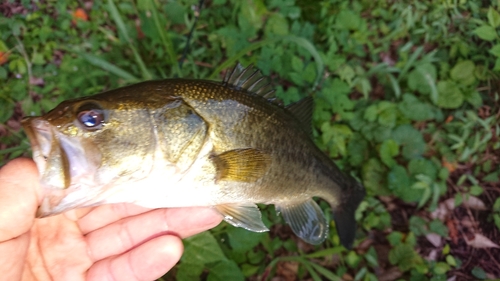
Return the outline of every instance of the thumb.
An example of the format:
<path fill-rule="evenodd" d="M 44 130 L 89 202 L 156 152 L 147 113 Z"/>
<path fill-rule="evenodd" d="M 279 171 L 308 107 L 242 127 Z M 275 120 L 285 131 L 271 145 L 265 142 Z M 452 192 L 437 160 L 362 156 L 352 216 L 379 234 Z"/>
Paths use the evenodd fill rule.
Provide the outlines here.
<path fill-rule="evenodd" d="M 30 236 L 29 232 L 34 222 L 39 197 L 37 193 L 39 189 L 38 180 L 38 173 L 35 165 L 33 161 L 28 159 L 17 159 L 10 162 L 0 170 L 0 272 L 2 272 L 2 278 L 7 278 L 4 280 L 20 280 L 23 271 L 25 258 L 28 250 L 30 240 Z"/>
<path fill-rule="evenodd" d="M 39 196 L 39 178 L 37 169 L 35 164 L 32 160 L 24 158 L 20 158 L 11 161 L 0 169 L 0 243 L 20 236 L 24 233 L 28 232 L 32 226 L 34 222 L 36 210 L 38 206 Z"/>

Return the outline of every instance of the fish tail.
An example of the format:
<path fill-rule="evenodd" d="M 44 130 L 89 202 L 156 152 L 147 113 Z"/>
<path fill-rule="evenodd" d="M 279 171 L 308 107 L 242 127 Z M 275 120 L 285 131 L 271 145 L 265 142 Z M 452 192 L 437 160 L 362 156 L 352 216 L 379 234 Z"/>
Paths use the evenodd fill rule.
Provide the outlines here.
<path fill-rule="evenodd" d="M 355 212 L 358 206 L 365 196 L 365 190 L 362 184 L 352 178 L 349 178 L 347 188 L 343 189 L 342 195 L 337 206 L 333 210 L 333 216 L 341 244 L 347 249 L 351 249 L 355 237 L 356 227 Z"/>

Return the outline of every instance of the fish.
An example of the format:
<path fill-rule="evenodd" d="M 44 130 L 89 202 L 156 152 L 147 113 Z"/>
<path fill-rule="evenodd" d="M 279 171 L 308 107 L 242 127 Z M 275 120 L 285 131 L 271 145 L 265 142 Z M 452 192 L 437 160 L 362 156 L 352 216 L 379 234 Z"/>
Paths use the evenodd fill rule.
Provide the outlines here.
<path fill-rule="evenodd" d="M 220 81 L 177 78 L 142 82 L 90 96 L 64 101 L 42 116 L 24 117 L 22 124 L 31 144 L 33 157 L 40 174 L 40 182 L 44 195 L 36 217 L 46 217 L 77 208 L 127 202 L 150 208 L 201 206 L 211 206 L 231 225 L 256 232 L 268 231 L 257 204 L 273 204 L 296 235 L 306 242 L 315 245 L 322 243 L 328 236 L 330 223 L 313 197 L 319 197 L 330 204 L 340 242 L 347 248 L 352 248 L 356 230 L 355 211 L 366 194 L 362 184 L 352 177 L 343 173 L 328 156 L 315 145 L 312 135 L 312 120 L 313 100 L 311 96 L 285 107 L 276 100 L 270 79 L 252 66 L 244 67 L 239 63 Z"/>

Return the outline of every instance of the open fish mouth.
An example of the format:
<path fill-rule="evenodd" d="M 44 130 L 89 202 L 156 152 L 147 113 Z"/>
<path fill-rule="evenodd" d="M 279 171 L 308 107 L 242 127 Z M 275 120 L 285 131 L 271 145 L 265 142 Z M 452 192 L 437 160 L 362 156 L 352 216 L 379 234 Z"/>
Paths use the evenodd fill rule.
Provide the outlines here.
<path fill-rule="evenodd" d="M 41 183 L 43 187 L 59 189 L 65 189 L 74 184 L 76 179 L 87 169 L 88 163 L 84 156 L 83 150 L 80 144 L 76 141 L 61 133 L 52 125 L 47 121 L 38 117 L 29 117 L 22 120 L 22 124 L 30 141 L 33 153 L 33 158 L 37 166 L 41 179 Z"/>

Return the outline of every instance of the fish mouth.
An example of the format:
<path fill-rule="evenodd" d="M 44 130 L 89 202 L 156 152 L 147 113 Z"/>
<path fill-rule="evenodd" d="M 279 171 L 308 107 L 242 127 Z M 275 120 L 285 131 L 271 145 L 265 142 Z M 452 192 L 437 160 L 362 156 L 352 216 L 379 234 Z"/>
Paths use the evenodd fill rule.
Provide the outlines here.
<path fill-rule="evenodd" d="M 75 180 L 85 169 L 88 164 L 84 156 L 83 150 L 80 143 L 73 139 L 63 134 L 47 121 L 40 117 L 28 117 L 22 120 L 22 125 L 30 141 L 33 153 L 33 157 L 40 175 L 41 183 L 42 187 L 57 189 L 66 189 L 75 184 Z"/>

